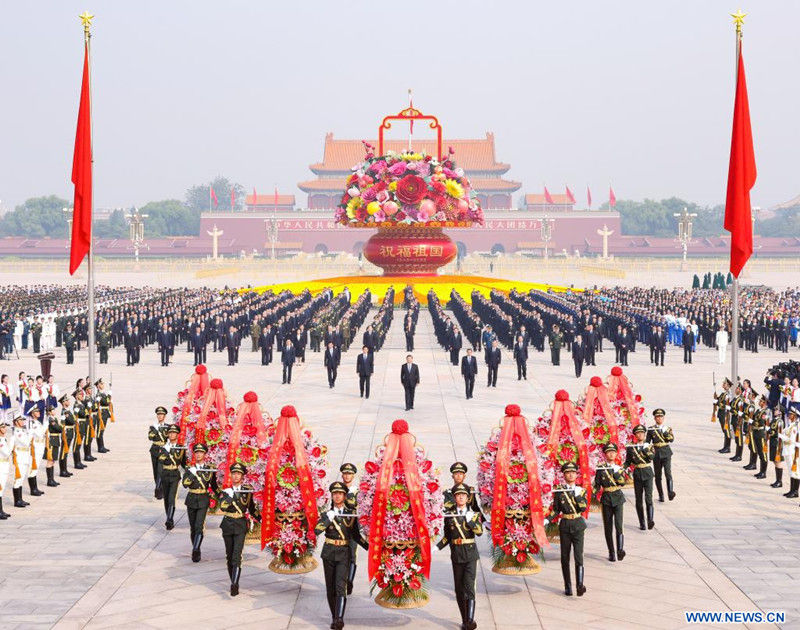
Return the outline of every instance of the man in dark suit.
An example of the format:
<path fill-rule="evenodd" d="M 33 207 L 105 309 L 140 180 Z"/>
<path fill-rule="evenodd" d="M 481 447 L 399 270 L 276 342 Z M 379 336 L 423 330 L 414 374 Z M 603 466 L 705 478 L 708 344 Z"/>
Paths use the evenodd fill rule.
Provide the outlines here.
<path fill-rule="evenodd" d="M 466 356 L 464 356 L 461 361 L 461 373 L 465 382 L 466 398 L 470 400 L 473 396 L 474 385 L 477 373 L 477 360 L 473 354 L 473 348 L 467 347 Z"/>
<path fill-rule="evenodd" d="M 401 366 L 401 382 L 404 388 L 405 394 L 405 410 L 413 409 L 415 390 L 420 381 L 418 366 L 413 361 L 413 357 L 410 353 L 406 358 L 406 363 Z"/>
<path fill-rule="evenodd" d="M 337 370 L 340 363 L 341 356 L 340 351 L 333 343 L 332 341 L 329 341 L 324 354 L 324 366 L 326 367 L 328 379 L 329 388 L 334 388 L 337 376 Z"/>
<path fill-rule="evenodd" d="M 525 344 L 523 336 L 520 333 L 517 337 L 513 350 L 513 356 L 516 363 L 518 375 L 518 380 L 527 379 L 527 368 L 528 352 L 527 345 Z"/>
<path fill-rule="evenodd" d="M 695 340 L 694 332 L 691 325 L 687 325 L 683 334 L 682 345 L 684 352 L 684 363 L 692 364 L 692 356 Z"/>
<path fill-rule="evenodd" d="M 362 348 L 362 352 L 357 358 L 356 371 L 359 376 L 359 388 L 361 397 L 369 398 L 370 388 L 370 379 L 374 369 L 374 355 L 369 352 L 368 346 L 364 345 Z"/>
<path fill-rule="evenodd" d="M 175 341 L 174 333 L 168 329 L 167 325 L 163 323 L 162 328 L 158 333 L 157 338 L 158 348 L 160 353 L 162 366 L 169 366 L 169 359 L 174 349 Z"/>
<path fill-rule="evenodd" d="M 231 366 L 235 365 L 238 361 L 238 354 L 241 338 L 239 333 L 234 325 L 230 325 L 228 331 L 225 336 L 225 345 L 227 349 L 228 357 L 228 365 Z"/>
<path fill-rule="evenodd" d="M 583 336 L 584 344 L 585 363 L 592 366 L 596 365 L 595 360 L 595 350 L 597 343 L 597 334 L 592 324 L 588 324 Z"/>
<path fill-rule="evenodd" d="M 406 351 L 413 351 L 414 347 L 414 340 L 415 324 L 411 315 L 410 314 L 406 316 L 404 323 L 404 329 L 406 344 Z"/>
<path fill-rule="evenodd" d="M 370 355 L 372 355 L 374 352 L 376 344 L 376 339 L 375 334 L 373 331 L 372 325 L 368 325 L 363 335 L 362 345 L 367 347 Z"/>
<path fill-rule="evenodd" d="M 655 366 L 656 365 L 664 366 L 665 351 L 667 343 L 666 336 L 661 326 L 656 326 L 656 332 L 653 336 L 653 342 L 655 346 L 654 359 Z"/>
<path fill-rule="evenodd" d="M 580 378 L 585 358 L 584 347 L 581 334 L 577 334 L 572 344 L 572 356 L 575 368 L 575 372 L 576 378 Z"/>
<path fill-rule="evenodd" d="M 283 378 L 282 384 L 291 384 L 292 368 L 294 364 L 296 356 L 294 347 L 290 339 L 286 339 L 284 348 L 281 354 L 281 361 L 283 368 L 282 370 Z"/>
<path fill-rule="evenodd" d="M 497 375 L 498 369 L 501 362 L 501 351 L 495 338 L 486 353 L 486 359 L 488 371 L 488 375 L 487 386 L 492 387 L 496 387 Z"/>
<path fill-rule="evenodd" d="M 459 358 L 460 350 L 463 344 L 461 331 L 456 327 L 451 338 L 449 349 L 450 353 L 450 360 L 453 365 L 459 365 Z"/>
<path fill-rule="evenodd" d="M 271 324 L 269 324 L 263 328 L 258 342 L 261 349 L 261 364 L 266 366 L 272 362 L 273 356 L 273 346 L 275 337 L 275 333 Z"/>
<path fill-rule="evenodd" d="M 205 333 L 200 326 L 196 326 L 191 338 L 194 354 L 194 365 L 196 366 L 206 362 L 206 349 L 207 341 Z"/>

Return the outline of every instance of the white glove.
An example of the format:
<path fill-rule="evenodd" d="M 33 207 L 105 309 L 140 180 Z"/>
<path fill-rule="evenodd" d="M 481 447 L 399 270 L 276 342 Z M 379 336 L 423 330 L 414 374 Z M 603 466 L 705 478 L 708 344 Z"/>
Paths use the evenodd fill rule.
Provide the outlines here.
<path fill-rule="evenodd" d="M 468 509 L 466 512 L 465 516 L 467 520 L 471 520 L 474 516 L 475 514 L 472 510 Z"/>
<path fill-rule="evenodd" d="M 334 510 L 329 510 L 326 515 L 329 520 L 332 521 L 335 519 L 336 514 Z"/>
<path fill-rule="evenodd" d="M 196 467 L 194 466 L 190 466 L 188 469 L 188 471 L 194 475 L 196 475 L 197 471 Z"/>
<path fill-rule="evenodd" d="M 224 493 L 228 495 L 228 496 L 232 498 L 234 497 L 234 493 L 233 489 L 229 487 L 224 490 Z"/>
<path fill-rule="evenodd" d="M 550 524 L 548 523 L 550 522 L 549 519 L 545 518 L 543 522 L 543 524 L 545 527 Z"/>

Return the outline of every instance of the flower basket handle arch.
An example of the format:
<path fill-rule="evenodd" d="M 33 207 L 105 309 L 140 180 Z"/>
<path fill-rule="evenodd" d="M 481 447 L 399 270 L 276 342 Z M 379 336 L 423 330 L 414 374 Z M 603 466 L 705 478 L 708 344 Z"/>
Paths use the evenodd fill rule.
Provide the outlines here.
<path fill-rule="evenodd" d="M 407 121 L 412 122 L 417 120 L 421 120 L 429 121 L 429 128 L 436 130 L 437 142 L 437 159 L 441 161 L 442 157 L 442 128 L 438 120 L 435 116 L 423 114 L 421 111 L 413 107 L 408 107 L 397 114 L 385 116 L 382 121 L 378 131 L 378 155 L 384 155 L 384 130 L 393 128 L 391 121 Z"/>

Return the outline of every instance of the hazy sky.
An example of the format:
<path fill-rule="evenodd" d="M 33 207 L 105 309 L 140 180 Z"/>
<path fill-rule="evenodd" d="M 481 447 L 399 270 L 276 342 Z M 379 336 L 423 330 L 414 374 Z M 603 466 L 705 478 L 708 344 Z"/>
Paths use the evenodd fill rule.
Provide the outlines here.
<path fill-rule="evenodd" d="M 324 135 L 330 130 L 339 138 L 374 138 L 380 117 L 405 107 L 408 87 L 414 88 L 414 105 L 441 118 L 446 137 L 480 137 L 488 130 L 495 132 L 498 159 L 513 165 L 507 177 L 524 182 L 522 192 L 540 192 L 543 182 L 556 192 L 568 181 L 582 203 L 589 183 L 595 202 L 604 200 L 610 180 L 619 198 L 679 196 L 710 205 L 724 200 L 733 102 L 734 31 L 729 13 L 739 8 L 733 1 L 478 2 L 471 0 L 404 3 L 333 1 L 322 2 L 97 0 L 4 0 L 0 34 L 2 113 L 0 119 L 0 200 L 7 209 L 31 196 L 55 193 L 71 198 L 70 174 L 83 50 L 79 13 L 88 8 L 93 14 L 93 93 L 97 207 L 125 206 L 168 197 L 182 198 L 187 187 L 221 174 L 266 193 L 276 185 L 306 201 L 295 184 L 311 176 L 307 165 L 321 159 Z M 745 58 L 759 174 L 753 204 L 768 207 L 799 194 L 797 149 L 799 142 L 800 1 L 762 0 L 745 5 Z"/>

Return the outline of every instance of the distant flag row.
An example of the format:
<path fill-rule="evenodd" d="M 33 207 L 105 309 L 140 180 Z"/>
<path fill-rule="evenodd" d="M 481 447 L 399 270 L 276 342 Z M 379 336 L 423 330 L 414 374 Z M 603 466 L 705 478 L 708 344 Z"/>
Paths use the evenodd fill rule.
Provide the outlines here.
<path fill-rule="evenodd" d="M 565 194 L 569 204 L 576 204 L 576 199 L 573 193 L 568 186 L 565 186 Z M 554 200 L 547 187 L 545 184 L 544 189 L 544 194 L 545 202 L 550 205 L 555 205 Z M 609 197 L 608 202 L 610 207 L 616 207 L 616 197 L 612 187 L 609 185 Z M 587 185 L 587 204 L 591 209 L 592 203 L 592 197 L 590 187 Z"/>

